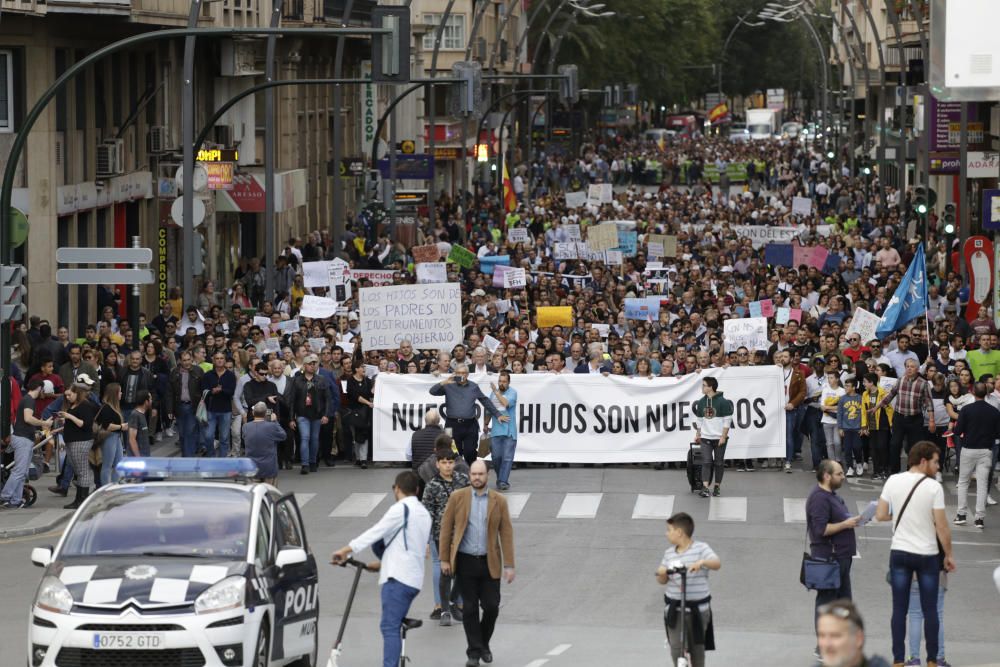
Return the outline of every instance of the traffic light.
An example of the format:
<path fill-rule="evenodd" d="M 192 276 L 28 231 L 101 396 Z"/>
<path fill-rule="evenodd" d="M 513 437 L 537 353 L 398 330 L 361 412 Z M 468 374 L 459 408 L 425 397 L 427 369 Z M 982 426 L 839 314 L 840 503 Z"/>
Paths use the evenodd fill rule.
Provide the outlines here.
<path fill-rule="evenodd" d="M 205 238 L 198 230 L 193 232 L 194 250 L 193 275 L 200 276 L 205 274 L 207 266 L 208 253 L 205 244 Z"/>
<path fill-rule="evenodd" d="M 24 319 L 27 314 L 26 300 L 27 296 L 26 279 L 26 268 L 21 265 L 2 266 L 2 274 L 0 278 L 2 282 L 2 289 L 0 306 L 0 322 L 5 324 L 11 322 L 18 322 Z"/>
<path fill-rule="evenodd" d="M 482 94 L 482 65 L 477 62 L 469 62 L 461 61 L 453 64 L 452 69 L 453 77 L 458 80 L 449 87 L 449 109 L 453 115 L 459 115 L 466 116 L 472 114 L 481 115 L 483 101 Z"/>
<path fill-rule="evenodd" d="M 376 83 L 405 83 L 410 81 L 410 41 L 411 31 L 409 6 L 377 6 L 372 9 L 372 28 L 391 30 L 390 34 L 375 34 L 372 40 L 372 81 Z"/>
<path fill-rule="evenodd" d="M 376 169 L 370 169 L 368 171 L 365 185 L 366 201 L 373 201 L 378 199 L 379 195 L 381 175 L 380 171 Z"/>
<path fill-rule="evenodd" d="M 956 229 L 957 209 L 956 205 L 950 202 L 945 204 L 942 218 L 943 230 L 946 234 L 954 234 Z"/>
<path fill-rule="evenodd" d="M 562 77 L 559 81 L 559 91 L 560 101 L 568 105 L 574 105 L 579 99 L 578 68 L 576 65 L 559 65 L 558 74 Z"/>
<path fill-rule="evenodd" d="M 927 188 L 921 185 L 914 188 L 913 204 L 913 208 L 918 215 L 925 216 L 928 210 L 928 201 Z"/>

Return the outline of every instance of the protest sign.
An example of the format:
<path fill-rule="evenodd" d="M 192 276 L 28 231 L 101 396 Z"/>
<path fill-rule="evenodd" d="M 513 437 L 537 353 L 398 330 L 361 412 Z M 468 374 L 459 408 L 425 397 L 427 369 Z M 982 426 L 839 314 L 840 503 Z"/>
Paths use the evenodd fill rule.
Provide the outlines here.
<path fill-rule="evenodd" d="M 597 331 L 602 338 L 606 339 L 610 332 L 610 324 L 594 323 L 590 326 Z"/>
<path fill-rule="evenodd" d="M 435 283 L 442 283 L 447 282 L 447 264 L 444 262 L 424 262 L 416 265 L 416 279 L 418 284 Z"/>
<path fill-rule="evenodd" d="M 508 298 L 503 300 L 497 300 L 496 303 L 497 312 L 500 314 L 506 314 L 511 308 L 511 302 Z"/>
<path fill-rule="evenodd" d="M 728 352 L 733 351 L 742 346 L 752 350 L 766 350 L 771 346 L 767 334 L 767 320 L 763 317 L 749 317 L 751 318 L 729 319 L 724 321 L 724 350 Z"/>
<path fill-rule="evenodd" d="M 492 255 L 479 258 L 480 268 L 483 274 L 492 275 L 496 266 L 499 265 L 509 265 L 511 258 L 509 255 Z"/>
<path fill-rule="evenodd" d="M 802 310 L 797 308 L 790 308 L 789 320 L 793 320 L 801 324 L 802 318 Z"/>
<path fill-rule="evenodd" d="M 352 356 L 354 351 L 354 343 L 346 341 L 340 341 L 335 344 L 341 347 L 345 356 Z"/>
<path fill-rule="evenodd" d="M 352 289 L 349 269 L 347 266 L 331 262 L 328 270 L 329 288 L 329 297 L 340 303 L 347 301 L 352 295 Z"/>
<path fill-rule="evenodd" d="M 477 259 L 477 255 L 460 245 L 454 244 L 447 258 L 449 261 L 453 262 L 466 269 L 471 268 Z"/>
<path fill-rule="evenodd" d="M 619 250 L 608 250 L 604 252 L 606 263 L 610 266 L 620 266 L 623 262 L 623 253 Z"/>
<path fill-rule="evenodd" d="M 415 263 L 436 262 L 440 259 L 440 248 L 435 244 L 429 244 L 427 245 L 413 247 L 411 251 L 414 258 Z"/>
<path fill-rule="evenodd" d="M 797 244 L 792 244 L 793 250 L 793 266 L 798 267 L 804 264 L 817 269 L 822 269 L 826 261 L 829 252 L 824 246 L 801 246 Z"/>
<path fill-rule="evenodd" d="M 789 320 L 790 316 L 790 308 L 786 307 L 779 307 L 776 311 L 775 320 L 776 324 L 781 325 L 787 324 Z"/>
<path fill-rule="evenodd" d="M 762 310 L 760 301 L 754 301 L 749 304 L 749 311 L 750 317 L 757 318 L 762 316 Z"/>
<path fill-rule="evenodd" d="M 279 339 L 275 338 L 267 338 L 264 340 L 264 344 L 263 348 L 265 353 L 281 353 L 281 348 Z"/>
<path fill-rule="evenodd" d="M 744 225 L 738 224 L 732 226 L 732 231 L 740 238 L 750 238 L 753 248 L 758 249 L 770 243 L 789 243 L 803 232 L 801 226 L 791 227 L 776 227 L 761 225 Z"/>
<path fill-rule="evenodd" d="M 526 276 L 524 268 L 510 268 L 503 272 L 503 278 L 504 288 L 509 289 L 523 289 L 526 285 Z"/>
<path fill-rule="evenodd" d="M 366 280 L 374 286 L 392 285 L 393 277 L 394 271 L 390 270 L 373 270 L 351 269 L 349 275 L 352 280 L 359 282 L 362 280 Z"/>
<path fill-rule="evenodd" d="M 578 208 L 587 204 L 587 193 L 583 191 L 579 191 L 575 192 L 565 192 L 565 204 L 568 209 Z"/>
<path fill-rule="evenodd" d="M 633 231 L 624 231 L 618 230 L 617 235 L 618 239 L 617 248 L 621 252 L 624 257 L 635 257 L 637 253 L 637 232 Z"/>
<path fill-rule="evenodd" d="M 577 246 L 575 242 L 557 242 L 553 244 L 552 254 L 555 260 L 560 261 L 578 259 Z"/>
<path fill-rule="evenodd" d="M 314 319 L 323 319 L 328 318 L 334 315 L 337 309 L 337 302 L 332 299 L 310 295 L 304 295 L 301 307 L 299 313 L 299 317 L 306 317 Z"/>
<path fill-rule="evenodd" d="M 774 307 L 772 299 L 765 299 L 760 301 L 761 311 L 761 315 L 766 318 L 774 316 Z"/>
<path fill-rule="evenodd" d="M 794 260 L 794 250 L 792 244 L 784 243 L 768 243 L 765 248 L 765 263 L 772 266 L 792 267 Z"/>
<path fill-rule="evenodd" d="M 531 238 L 527 228 L 517 227 L 508 229 L 507 238 L 508 242 L 512 244 L 519 243 L 531 243 Z"/>
<path fill-rule="evenodd" d="M 851 324 L 848 329 L 847 334 L 848 339 L 853 334 L 859 334 L 861 340 L 861 344 L 865 345 L 872 340 L 877 338 L 876 333 L 877 326 L 880 322 L 880 317 L 860 307 L 853 312 Z"/>
<path fill-rule="evenodd" d="M 326 339 L 321 337 L 319 338 L 308 338 L 309 346 L 311 351 L 318 354 L 327 344 Z"/>
<path fill-rule="evenodd" d="M 329 283 L 329 269 L 332 263 L 327 261 L 318 261 L 314 262 L 305 262 L 302 264 L 303 272 L 303 285 L 308 288 L 317 287 L 327 287 Z"/>
<path fill-rule="evenodd" d="M 537 324 L 538 328 L 557 326 L 555 325 L 568 326 L 573 326 L 573 308 L 569 306 L 541 306 L 537 308 Z"/>
<path fill-rule="evenodd" d="M 512 268 L 504 265 L 495 265 L 492 280 L 492 286 L 499 288 L 504 288 L 504 281 L 503 277 L 505 272 Z"/>
<path fill-rule="evenodd" d="M 391 286 L 360 289 L 361 334 L 365 350 L 397 349 L 402 340 L 409 339 L 415 349 L 441 349 L 450 351 L 456 344 L 462 342 L 461 291 L 459 283 L 440 283 L 436 284 Z"/>
<path fill-rule="evenodd" d="M 502 342 L 488 334 L 487 333 L 483 339 L 483 344 L 486 348 L 489 353 L 491 354 L 497 350 L 501 345 Z"/>
<path fill-rule="evenodd" d="M 796 216 L 810 216 L 812 212 L 812 206 L 813 200 L 808 197 L 804 197 L 794 196 L 792 204 L 792 214 Z"/>
<path fill-rule="evenodd" d="M 602 224 L 594 226 L 590 226 L 587 231 L 587 241 L 588 245 L 592 251 L 603 251 L 613 249 L 618 246 L 618 231 L 616 226 L 612 224 Z"/>
<path fill-rule="evenodd" d="M 376 365 L 364 364 L 364 368 L 365 376 L 370 379 L 378 375 L 379 373 L 379 367 Z"/>
<path fill-rule="evenodd" d="M 780 369 L 771 365 L 708 370 L 677 378 L 656 378 L 640 382 L 624 377 L 583 374 L 564 375 L 550 373 L 513 376 L 513 386 L 518 393 L 518 461 L 534 462 L 614 463 L 684 461 L 695 433 L 692 406 L 700 397 L 703 377 L 715 377 L 734 406 L 733 425 L 725 454 L 733 458 L 783 457 L 785 453 L 784 386 Z M 380 461 L 404 461 L 413 432 L 423 427 L 423 417 L 428 408 L 439 408 L 446 399 L 428 394 L 437 378 L 419 374 L 380 374 L 373 418 L 373 457 Z M 492 377 L 472 378 L 488 396 Z"/>
<path fill-rule="evenodd" d="M 253 325 L 261 328 L 267 330 L 270 325 L 270 317 L 266 316 L 256 315 L 253 318 Z"/>
<path fill-rule="evenodd" d="M 626 298 L 624 301 L 626 319 L 649 321 L 650 320 L 659 320 L 660 298 L 656 297 L 634 298 Z"/>
<path fill-rule="evenodd" d="M 662 242 L 647 242 L 646 249 L 648 258 L 660 258 L 664 256 L 664 251 Z"/>
<path fill-rule="evenodd" d="M 562 226 L 565 231 L 566 238 L 572 241 L 577 241 L 581 240 L 581 230 L 579 224 L 566 224 Z"/>
<path fill-rule="evenodd" d="M 296 318 L 277 323 L 274 327 L 276 330 L 280 331 L 285 335 L 300 332 L 300 325 L 299 320 Z"/>
<path fill-rule="evenodd" d="M 613 186 L 609 183 L 602 183 L 600 184 L 591 184 L 588 189 L 586 203 L 589 205 L 599 206 L 605 203 L 610 203 L 613 199 Z"/>

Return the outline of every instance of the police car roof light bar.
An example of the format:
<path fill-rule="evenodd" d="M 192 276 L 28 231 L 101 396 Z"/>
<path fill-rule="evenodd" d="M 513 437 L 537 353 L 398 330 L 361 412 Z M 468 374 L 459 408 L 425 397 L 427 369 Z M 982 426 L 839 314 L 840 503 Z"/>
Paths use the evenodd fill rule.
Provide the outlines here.
<path fill-rule="evenodd" d="M 200 458 L 148 457 L 146 458 L 127 458 L 117 463 L 116 470 L 123 481 L 143 482 L 152 481 L 200 480 L 226 480 L 243 481 L 257 476 L 258 468 L 251 458 Z"/>

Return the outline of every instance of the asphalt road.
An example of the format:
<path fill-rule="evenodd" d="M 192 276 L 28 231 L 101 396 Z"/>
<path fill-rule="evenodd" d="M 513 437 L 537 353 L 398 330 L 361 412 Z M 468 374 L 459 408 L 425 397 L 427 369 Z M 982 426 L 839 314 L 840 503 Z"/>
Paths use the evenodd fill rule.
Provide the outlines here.
<path fill-rule="evenodd" d="M 503 584 L 501 618 L 492 644 L 497 666 L 532 667 L 665 664 L 661 589 L 651 576 L 666 546 L 663 518 L 672 511 L 687 511 L 696 519 L 696 537 L 713 545 L 724 565 L 711 579 L 718 651 L 710 655 L 709 664 L 811 665 L 813 596 L 798 584 L 798 568 L 804 544 L 803 503 L 814 482 L 810 474 L 758 470 L 753 473 L 726 472 L 723 499 L 702 499 L 689 493 L 683 471 L 655 471 L 643 466 L 558 469 L 532 468 L 513 472 L 510 500 L 515 513 L 517 577 L 512 585 Z M 1000 600 L 991 575 L 1000 562 L 1000 507 L 989 510 L 985 533 L 970 527 L 954 529 L 959 572 L 951 576 L 945 615 L 947 657 L 954 666 L 1000 665 L 1000 637 L 996 634 Z M 285 472 L 278 486 L 298 494 L 312 549 L 321 561 L 376 520 L 390 504 L 390 488 L 397 469 L 360 470 L 342 467 L 303 477 Z M 55 543 L 56 534 L 0 544 L 5 604 L 0 606 L 0 640 L 4 665 L 23 665 L 29 607 L 41 572 L 27 560 L 32 546 Z M 885 581 L 890 531 L 886 524 L 859 529 L 860 558 L 853 568 L 853 591 L 867 621 L 869 652 L 889 656 L 890 593 Z M 376 576 L 364 576 L 349 622 L 342 665 L 380 664 Z M 465 657 L 462 627 L 443 628 L 431 623 L 412 633 L 407 648 L 414 665 L 462 665 Z M 352 576 L 348 570 L 322 566 L 320 650 L 332 645 Z M 852 508 L 878 496 L 875 483 L 852 480 L 844 494 Z M 426 584 L 410 614 L 426 619 L 433 606 L 429 567 Z M 953 504 L 953 482 L 948 479 L 949 501 Z"/>

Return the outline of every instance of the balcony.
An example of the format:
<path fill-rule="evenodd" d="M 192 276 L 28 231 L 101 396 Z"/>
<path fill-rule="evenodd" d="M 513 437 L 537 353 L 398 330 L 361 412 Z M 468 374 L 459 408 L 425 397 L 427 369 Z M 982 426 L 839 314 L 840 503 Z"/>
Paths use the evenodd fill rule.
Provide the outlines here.
<path fill-rule="evenodd" d="M 58 13 L 81 14 L 116 15 L 129 15 L 131 11 L 131 0 L 46 0 L 47 13 L 51 14 Z"/>
<path fill-rule="evenodd" d="M 24 14 L 45 14 L 46 7 L 44 3 L 39 3 L 38 0 L 0 0 L 0 11 Z"/>

